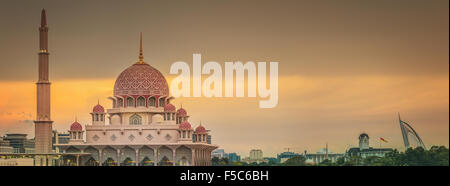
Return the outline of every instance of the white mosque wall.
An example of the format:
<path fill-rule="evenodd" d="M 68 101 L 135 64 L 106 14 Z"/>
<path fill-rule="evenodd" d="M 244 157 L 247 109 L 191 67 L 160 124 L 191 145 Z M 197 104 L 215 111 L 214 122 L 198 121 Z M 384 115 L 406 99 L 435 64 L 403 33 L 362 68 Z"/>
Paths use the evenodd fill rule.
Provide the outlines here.
<path fill-rule="evenodd" d="M 86 144 L 153 144 L 176 143 L 179 141 L 180 135 L 178 129 L 178 125 L 174 124 L 153 124 L 151 125 L 141 125 L 115 126 L 111 125 L 99 126 L 90 125 L 86 126 Z"/>

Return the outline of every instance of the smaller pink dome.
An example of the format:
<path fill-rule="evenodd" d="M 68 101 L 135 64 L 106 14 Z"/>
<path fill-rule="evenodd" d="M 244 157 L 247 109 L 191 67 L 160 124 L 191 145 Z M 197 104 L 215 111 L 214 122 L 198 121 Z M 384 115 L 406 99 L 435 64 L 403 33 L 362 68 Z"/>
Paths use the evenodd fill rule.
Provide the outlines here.
<path fill-rule="evenodd" d="M 93 112 L 96 113 L 104 113 L 104 107 L 99 104 L 98 103 L 95 107 L 94 105 Z"/>
<path fill-rule="evenodd" d="M 165 105 L 164 108 L 164 112 L 175 112 L 176 110 L 175 106 L 169 103 L 170 104 Z"/>
<path fill-rule="evenodd" d="M 206 129 L 201 125 L 199 125 L 195 130 L 196 133 L 199 134 L 205 134 L 206 133 Z"/>
<path fill-rule="evenodd" d="M 184 116 L 187 116 L 187 113 L 185 109 L 181 108 L 179 110 L 178 108 L 177 115 L 182 117 Z"/>
<path fill-rule="evenodd" d="M 82 125 L 79 123 L 77 122 L 73 122 L 75 123 L 71 124 L 70 129 L 72 131 L 82 131 Z"/>
<path fill-rule="evenodd" d="M 191 129 L 191 126 L 189 122 L 185 121 L 186 122 L 182 122 L 179 126 L 180 129 L 187 130 Z"/>

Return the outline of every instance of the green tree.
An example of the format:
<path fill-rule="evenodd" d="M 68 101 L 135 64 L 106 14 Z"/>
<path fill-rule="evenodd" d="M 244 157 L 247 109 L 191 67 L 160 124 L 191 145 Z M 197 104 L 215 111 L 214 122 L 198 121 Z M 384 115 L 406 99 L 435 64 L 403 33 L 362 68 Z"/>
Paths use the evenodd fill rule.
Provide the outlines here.
<path fill-rule="evenodd" d="M 232 162 L 231 165 L 236 166 L 243 166 L 243 163 L 242 162 L 234 161 L 236 162 Z"/>
<path fill-rule="evenodd" d="M 345 158 L 343 157 L 339 157 L 336 161 L 336 165 L 342 166 L 342 164 L 343 166 L 345 162 Z"/>
<path fill-rule="evenodd" d="M 229 161 L 227 157 L 224 157 L 220 159 L 219 164 L 220 165 L 222 166 L 229 165 Z"/>
<path fill-rule="evenodd" d="M 331 161 L 332 160 L 326 159 L 325 160 L 319 163 L 318 165 L 321 166 L 332 166 L 337 165 Z"/>
<path fill-rule="evenodd" d="M 221 160 L 217 157 L 213 157 L 211 160 L 211 165 L 214 166 L 218 166 L 220 161 Z"/>
<path fill-rule="evenodd" d="M 350 156 L 345 162 L 343 165 L 344 166 L 358 166 L 362 164 L 362 158 L 359 156 Z"/>
<path fill-rule="evenodd" d="M 385 164 L 382 161 L 383 158 L 376 156 L 370 156 L 368 157 L 367 157 L 363 159 L 363 164 L 361 165 L 368 166 L 382 166 Z"/>
<path fill-rule="evenodd" d="M 305 157 L 301 156 L 297 156 L 293 157 L 287 160 L 283 163 L 283 165 L 290 166 L 304 166 L 306 165 L 305 160 L 306 160 Z"/>

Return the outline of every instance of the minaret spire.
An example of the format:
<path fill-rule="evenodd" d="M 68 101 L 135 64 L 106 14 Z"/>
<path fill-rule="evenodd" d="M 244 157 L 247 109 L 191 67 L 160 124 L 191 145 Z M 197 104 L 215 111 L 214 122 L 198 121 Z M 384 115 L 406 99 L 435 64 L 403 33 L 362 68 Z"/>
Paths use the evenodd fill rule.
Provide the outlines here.
<path fill-rule="evenodd" d="M 144 59 L 143 55 L 143 51 L 142 36 L 142 32 L 140 32 L 140 45 L 139 56 L 139 60 L 138 64 L 144 64 L 143 57 Z"/>
<path fill-rule="evenodd" d="M 46 25 L 46 16 L 45 9 L 42 9 L 41 16 L 41 27 L 45 27 Z"/>

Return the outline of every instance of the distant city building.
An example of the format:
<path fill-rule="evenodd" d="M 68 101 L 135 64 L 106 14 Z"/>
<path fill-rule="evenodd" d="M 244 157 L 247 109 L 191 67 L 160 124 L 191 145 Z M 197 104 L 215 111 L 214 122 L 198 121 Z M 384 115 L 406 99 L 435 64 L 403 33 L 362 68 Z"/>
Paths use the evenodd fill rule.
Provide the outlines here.
<path fill-rule="evenodd" d="M 14 151 L 13 147 L 11 147 L 9 141 L 5 141 L 3 138 L 5 137 L 0 137 L 0 153 L 13 153 Z"/>
<path fill-rule="evenodd" d="M 211 154 L 212 157 L 216 157 L 220 159 L 224 157 L 225 157 L 225 153 L 224 149 L 216 149 L 212 151 Z"/>
<path fill-rule="evenodd" d="M 300 156 L 300 154 L 292 152 L 283 152 L 279 154 L 277 154 L 277 158 L 276 158 L 278 163 L 283 163 L 287 160 L 294 157 L 299 156 Z"/>
<path fill-rule="evenodd" d="M 228 158 L 229 162 L 239 162 L 241 161 L 241 157 L 238 155 L 236 154 L 238 153 L 229 153 L 224 155 Z"/>
<path fill-rule="evenodd" d="M 249 157 L 243 159 L 244 162 L 249 163 L 256 163 L 267 162 L 265 159 L 264 161 L 263 154 L 262 150 L 258 149 L 252 149 L 249 154 Z"/>
<path fill-rule="evenodd" d="M 306 163 L 314 164 L 318 164 L 328 159 L 329 161 L 333 162 L 333 163 L 337 161 L 338 158 L 343 157 L 344 157 L 344 154 L 334 153 L 330 150 L 327 148 L 322 148 L 316 153 L 307 154 L 306 151 L 304 156 L 306 160 Z"/>
<path fill-rule="evenodd" d="M 347 158 L 351 156 L 359 156 L 363 158 L 369 157 L 372 156 L 384 157 L 387 153 L 391 152 L 394 150 L 391 148 L 374 148 L 370 147 L 369 142 L 369 138 L 368 134 L 364 133 L 361 133 L 359 137 L 359 147 L 355 147 L 351 148 L 346 152 L 346 156 Z"/>
<path fill-rule="evenodd" d="M 34 139 L 27 139 L 27 134 L 21 134 L 15 133 L 13 134 L 6 134 L 2 141 L 6 141 L 10 144 L 8 145 L 13 148 L 13 153 L 34 153 L 34 149 L 35 143 Z"/>
<path fill-rule="evenodd" d="M 223 150 L 225 149 L 217 149 L 213 151 L 212 150 L 211 157 L 216 157 L 220 159 L 222 158 L 226 158 L 230 161 L 228 162 L 239 162 L 241 161 L 241 157 L 235 153 L 227 153 Z"/>

